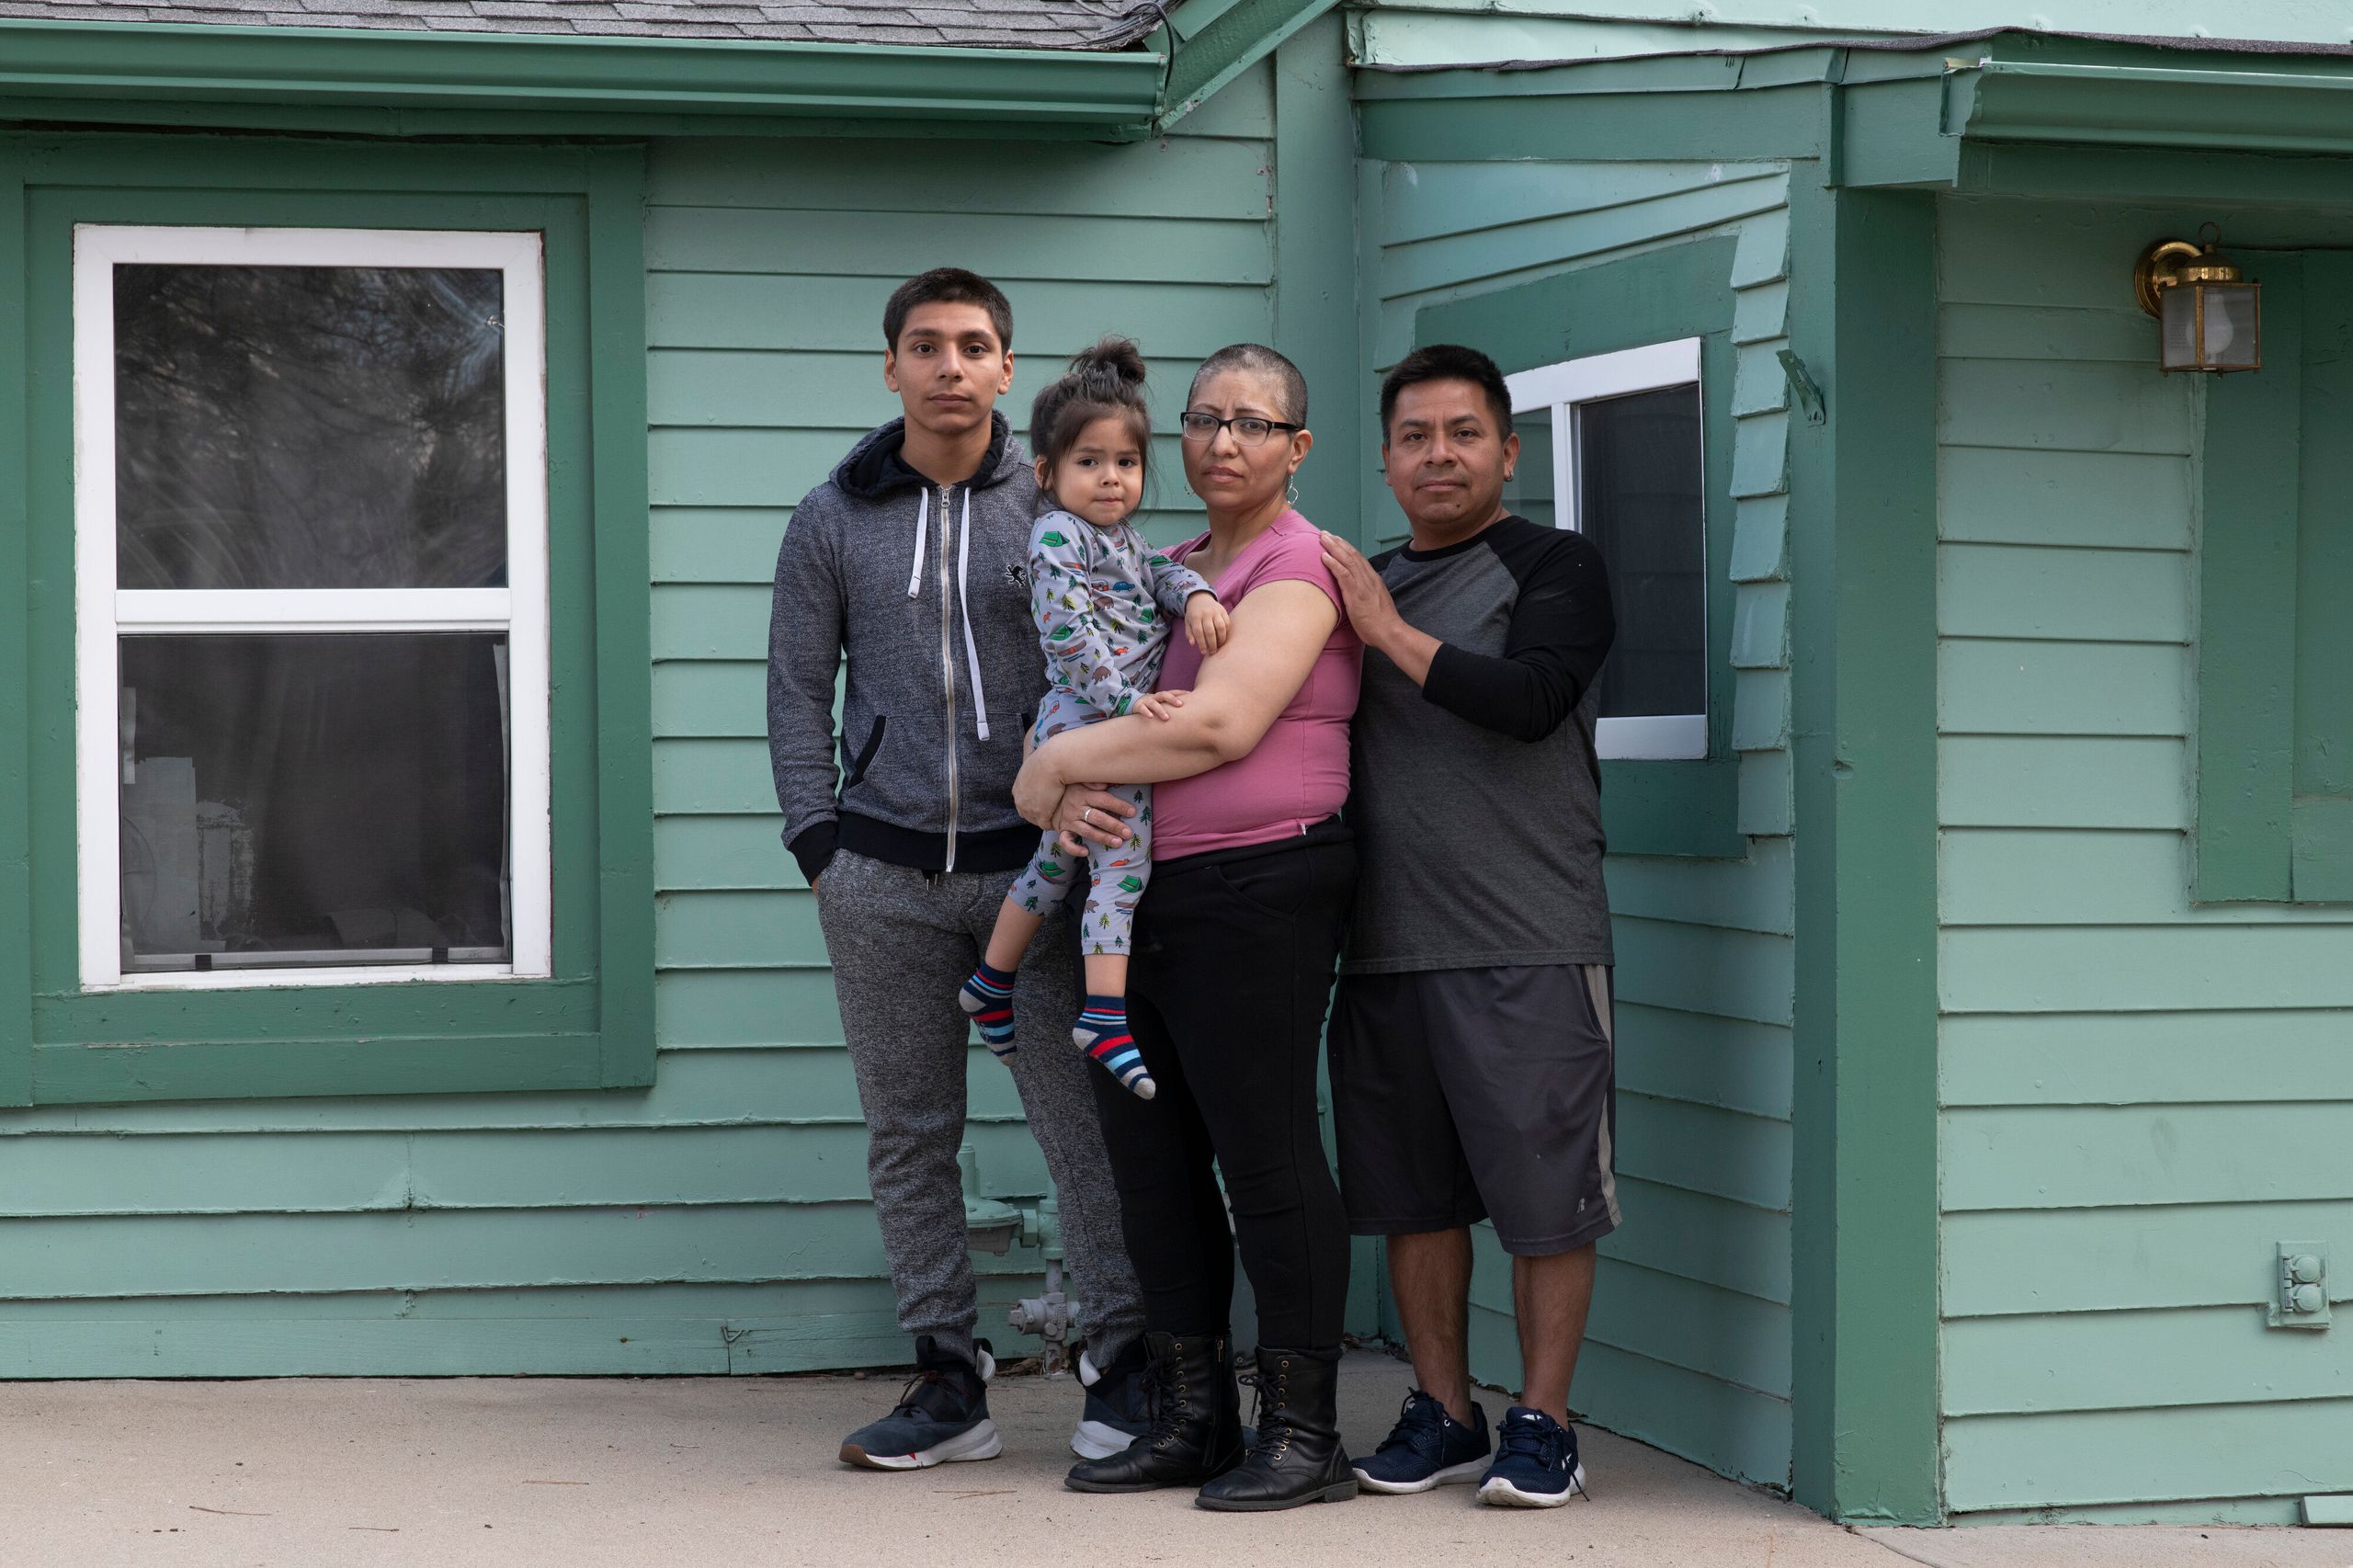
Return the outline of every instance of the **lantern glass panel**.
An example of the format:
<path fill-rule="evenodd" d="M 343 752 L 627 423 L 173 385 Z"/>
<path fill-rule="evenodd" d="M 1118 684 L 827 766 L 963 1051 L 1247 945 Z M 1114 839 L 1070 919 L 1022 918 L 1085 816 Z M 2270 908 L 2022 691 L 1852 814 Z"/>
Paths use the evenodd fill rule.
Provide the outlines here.
<path fill-rule="evenodd" d="M 2203 325 L 2201 368 L 2220 370 L 2252 369 L 2260 365 L 2256 286 L 2242 284 L 2211 284 L 2196 286 L 2202 298 Z"/>
<path fill-rule="evenodd" d="M 2197 318 L 2197 290 L 2194 287 L 2179 286 L 2164 290 L 2161 295 L 2161 366 L 2166 371 L 2196 370 L 2200 368 L 2198 352 Z"/>

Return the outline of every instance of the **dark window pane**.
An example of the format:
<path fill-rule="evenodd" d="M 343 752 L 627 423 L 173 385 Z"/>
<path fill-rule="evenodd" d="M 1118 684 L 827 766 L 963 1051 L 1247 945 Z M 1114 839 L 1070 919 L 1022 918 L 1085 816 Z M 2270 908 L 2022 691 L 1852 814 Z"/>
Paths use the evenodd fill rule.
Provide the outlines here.
<path fill-rule="evenodd" d="M 122 639 L 121 889 L 125 972 L 199 968 L 435 961 L 507 961 L 506 639 L 500 633 L 158 636 Z"/>
<path fill-rule="evenodd" d="M 1580 403 L 1576 410 L 1580 527 L 1603 552 L 1610 576 L 1618 634 L 1601 678 L 1600 713 L 1606 718 L 1706 712 L 1705 592 L 1706 551 L 1701 467 L 1703 451 L 1698 387 L 1690 385 Z"/>
<path fill-rule="evenodd" d="M 1515 415 L 1512 430 L 1520 437 L 1520 452 L 1506 487 L 1505 505 L 1512 512 L 1546 528 L 1558 526 L 1560 519 L 1554 495 L 1553 410 L 1550 405 Z"/>
<path fill-rule="evenodd" d="M 119 585 L 125 588 L 494 587 L 506 582 L 503 277 L 498 270 L 121 264 L 114 269 Z"/>

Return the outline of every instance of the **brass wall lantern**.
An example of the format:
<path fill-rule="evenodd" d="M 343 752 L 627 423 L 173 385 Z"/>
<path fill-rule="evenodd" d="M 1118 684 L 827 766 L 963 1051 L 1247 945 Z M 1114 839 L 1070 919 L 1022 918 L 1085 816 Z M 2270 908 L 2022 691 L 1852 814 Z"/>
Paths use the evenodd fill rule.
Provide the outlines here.
<path fill-rule="evenodd" d="M 2260 284 L 2247 280 L 2242 269 L 2218 251 L 2219 230 L 2211 223 L 2200 227 L 2202 244 L 2177 239 L 2161 240 L 2143 252 L 2134 269 L 2135 293 L 2143 310 L 2160 321 L 2161 368 L 2167 372 L 2187 370 L 2220 373 L 2260 369 Z"/>

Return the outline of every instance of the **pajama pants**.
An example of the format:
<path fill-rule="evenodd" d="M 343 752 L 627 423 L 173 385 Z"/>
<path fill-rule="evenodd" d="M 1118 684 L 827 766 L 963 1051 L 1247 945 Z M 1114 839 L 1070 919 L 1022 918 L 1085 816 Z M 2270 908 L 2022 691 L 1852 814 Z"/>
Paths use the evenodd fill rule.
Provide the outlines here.
<path fill-rule="evenodd" d="M 1085 956 L 1129 954 L 1134 913 L 1151 874 L 1151 790 L 1149 785 L 1117 785 L 1108 791 L 1138 808 L 1135 815 L 1126 820 L 1131 831 L 1127 843 L 1114 849 L 1090 843 L 1086 858 L 1089 887 L 1080 927 L 1081 952 Z M 1011 888 L 1008 896 L 1025 910 L 1040 915 L 1062 902 L 1077 869 L 1075 858 L 1061 850 L 1057 833 L 1045 833 L 1039 851 Z M 1033 738 L 1039 744 L 1056 733 L 1108 717 L 1075 694 L 1059 687 L 1050 689 L 1040 705 Z"/>

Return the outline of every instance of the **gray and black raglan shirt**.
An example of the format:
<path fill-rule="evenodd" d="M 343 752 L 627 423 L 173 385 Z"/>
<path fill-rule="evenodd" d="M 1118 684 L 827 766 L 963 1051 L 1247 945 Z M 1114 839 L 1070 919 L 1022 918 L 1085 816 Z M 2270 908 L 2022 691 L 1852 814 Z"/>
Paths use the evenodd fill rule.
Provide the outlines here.
<path fill-rule="evenodd" d="M 1596 680 L 1615 634 L 1608 575 L 1598 550 L 1583 536 L 1509 516 L 1458 545 L 1424 552 L 1404 546 L 1372 559 L 1404 620 L 1442 642 L 1421 688 L 1384 655 L 1368 649 L 1353 732 L 1353 789 L 1347 816 L 1358 837 L 1360 871 L 1352 936 L 1342 971 L 1356 973 L 1613 961 L 1603 860 Z"/>

